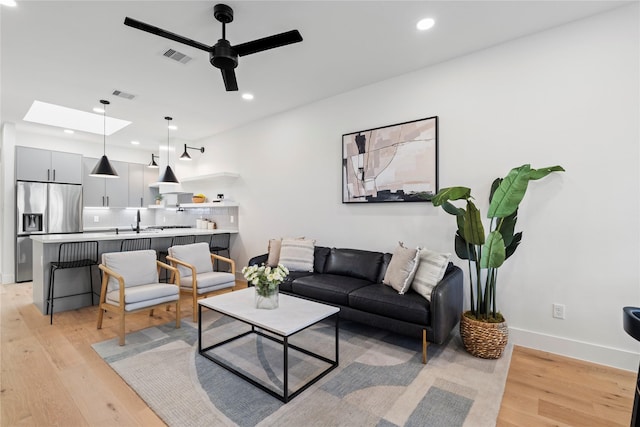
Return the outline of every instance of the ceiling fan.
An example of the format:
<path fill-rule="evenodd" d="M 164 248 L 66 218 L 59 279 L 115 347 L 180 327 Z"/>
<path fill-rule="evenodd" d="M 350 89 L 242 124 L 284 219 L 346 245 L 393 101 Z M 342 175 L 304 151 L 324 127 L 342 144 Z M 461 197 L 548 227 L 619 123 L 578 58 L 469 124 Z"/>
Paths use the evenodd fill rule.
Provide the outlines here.
<path fill-rule="evenodd" d="M 210 46 L 128 17 L 125 18 L 124 24 L 134 28 L 209 52 L 210 56 L 210 63 L 221 71 L 226 91 L 237 91 L 238 87 L 234 69 L 238 66 L 238 57 L 248 55 L 302 41 L 302 37 L 297 29 L 232 46 L 226 39 L 226 24 L 233 22 L 233 9 L 225 4 L 215 4 L 214 9 L 214 18 L 222 23 L 222 38 L 214 45 Z"/>

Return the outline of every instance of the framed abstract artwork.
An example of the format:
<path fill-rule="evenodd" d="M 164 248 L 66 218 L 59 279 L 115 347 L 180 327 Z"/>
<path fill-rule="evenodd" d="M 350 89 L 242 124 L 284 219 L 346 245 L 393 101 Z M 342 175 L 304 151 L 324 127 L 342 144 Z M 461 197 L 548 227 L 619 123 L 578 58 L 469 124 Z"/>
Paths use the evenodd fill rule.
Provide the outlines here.
<path fill-rule="evenodd" d="M 342 179 L 343 203 L 410 202 L 427 202 L 438 190 L 438 116 L 346 134 L 342 135 Z"/>

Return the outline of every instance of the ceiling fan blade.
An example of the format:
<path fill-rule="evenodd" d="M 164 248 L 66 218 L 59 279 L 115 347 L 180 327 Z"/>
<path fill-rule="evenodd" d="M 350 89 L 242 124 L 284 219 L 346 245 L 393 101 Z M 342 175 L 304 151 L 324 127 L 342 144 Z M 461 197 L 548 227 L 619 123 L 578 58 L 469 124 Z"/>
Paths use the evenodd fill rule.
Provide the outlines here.
<path fill-rule="evenodd" d="M 228 69 L 221 69 L 221 71 L 226 91 L 237 91 L 238 89 L 237 82 L 235 74 L 234 69 L 230 68 Z"/>
<path fill-rule="evenodd" d="M 145 23 L 128 17 L 126 17 L 124 23 L 125 25 L 156 35 L 181 43 L 195 48 L 209 52 L 213 51 L 211 47 L 201 43 L 193 40 L 162 29 Z"/>
<path fill-rule="evenodd" d="M 292 30 L 290 31 L 274 35 L 248 42 L 231 47 L 239 56 L 243 56 L 294 43 L 300 42 L 303 40 L 298 30 Z"/>

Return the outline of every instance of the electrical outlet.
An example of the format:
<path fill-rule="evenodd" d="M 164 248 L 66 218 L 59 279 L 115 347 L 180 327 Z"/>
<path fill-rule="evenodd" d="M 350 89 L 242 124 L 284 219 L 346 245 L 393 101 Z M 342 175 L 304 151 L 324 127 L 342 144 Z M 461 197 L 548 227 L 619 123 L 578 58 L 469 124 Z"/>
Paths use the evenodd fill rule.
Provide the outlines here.
<path fill-rule="evenodd" d="M 553 304 L 553 311 L 552 315 L 554 318 L 561 319 L 565 319 L 565 305 L 563 304 Z"/>
<path fill-rule="evenodd" d="M 93 219 L 94 223 L 98 223 L 99 221 L 99 216 L 95 215 Z"/>
<path fill-rule="evenodd" d="M 234 223 L 234 217 L 232 214 L 230 217 L 230 223 Z"/>

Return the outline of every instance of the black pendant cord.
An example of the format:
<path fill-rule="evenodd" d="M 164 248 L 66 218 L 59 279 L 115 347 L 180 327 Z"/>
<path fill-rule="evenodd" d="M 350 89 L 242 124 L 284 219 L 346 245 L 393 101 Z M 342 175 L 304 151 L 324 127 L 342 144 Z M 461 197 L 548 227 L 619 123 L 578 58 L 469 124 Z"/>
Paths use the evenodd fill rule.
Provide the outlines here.
<path fill-rule="evenodd" d="M 103 106 L 103 155 L 106 156 L 106 109 L 110 102 L 106 100 L 100 100 L 100 102 Z"/>

